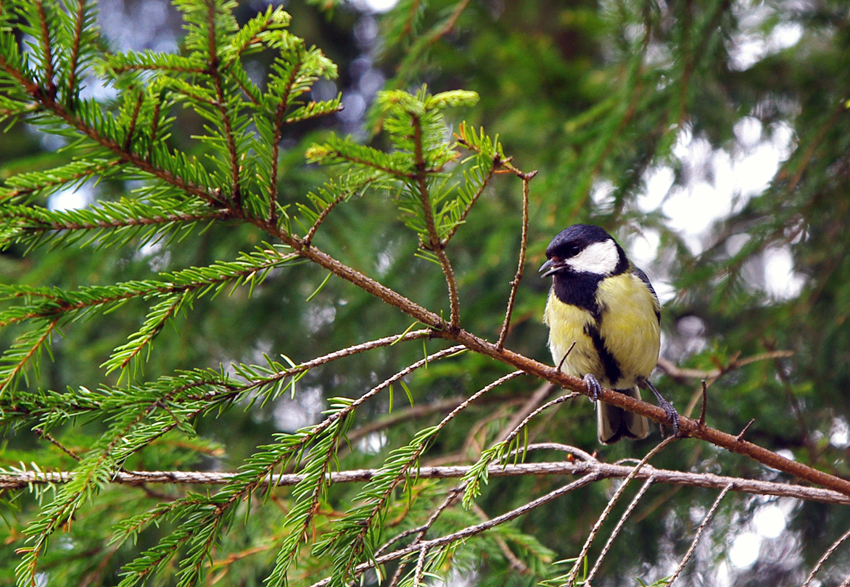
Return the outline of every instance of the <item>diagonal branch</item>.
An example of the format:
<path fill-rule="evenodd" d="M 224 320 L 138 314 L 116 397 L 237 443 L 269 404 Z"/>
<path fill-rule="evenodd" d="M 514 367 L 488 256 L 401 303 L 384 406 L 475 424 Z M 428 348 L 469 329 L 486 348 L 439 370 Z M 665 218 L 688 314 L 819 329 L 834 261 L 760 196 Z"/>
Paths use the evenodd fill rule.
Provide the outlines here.
<path fill-rule="evenodd" d="M 650 459 L 672 442 L 675 438 L 671 436 L 664 440 L 653 448 L 634 468 L 609 501 L 602 513 L 588 535 L 584 545 L 572 569 L 566 582 L 567 585 L 574 585 L 577 576 L 587 556 L 594 539 L 600 530 L 602 525 L 608 517 L 629 484 L 637 475 Z M 651 483 L 654 477 L 650 477 L 647 481 Z"/>
<path fill-rule="evenodd" d="M 734 484 L 730 483 L 724 488 L 715 500 L 712 506 L 701 523 L 692 541 L 691 545 L 674 573 L 666 583 L 668 587 L 673 584 L 689 561 L 695 551 L 703 532 L 710 522 L 714 515 L 722 500 L 729 491 L 734 488 Z"/>
<path fill-rule="evenodd" d="M 306 246 L 302 239 L 284 233 L 277 228 L 254 221 L 303 256 L 412 317 L 424 325 L 433 329 L 432 336 L 446 339 L 462 345 L 474 352 L 488 356 L 498 361 L 571 390 L 590 396 L 590 392 L 582 380 L 564 373 L 550 366 L 505 348 L 501 349 L 496 345 L 461 328 L 450 330 L 440 316 L 312 246 Z M 817 470 L 807 465 L 792 460 L 741 438 L 700 424 L 697 420 L 680 416 L 680 436 L 697 438 L 733 452 L 747 456 L 765 465 L 810 482 L 850 496 L 850 481 Z M 647 417 L 661 425 L 669 421 L 664 409 L 622 393 L 602 388 L 599 398 L 606 403 Z"/>

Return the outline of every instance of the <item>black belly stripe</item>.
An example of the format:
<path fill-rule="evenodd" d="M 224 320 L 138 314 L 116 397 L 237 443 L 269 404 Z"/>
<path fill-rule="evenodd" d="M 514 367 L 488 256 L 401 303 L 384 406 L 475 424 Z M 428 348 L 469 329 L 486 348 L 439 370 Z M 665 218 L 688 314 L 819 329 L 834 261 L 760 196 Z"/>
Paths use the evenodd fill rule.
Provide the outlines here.
<path fill-rule="evenodd" d="M 610 385 L 614 386 L 620 378 L 622 373 L 619 364 L 615 358 L 606 347 L 599 331 L 597 327 L 588 323 L 584 328 L 584 332 L 591 338 L 595 349 L 602 363 L 606 378 L 608 379 Z"/>

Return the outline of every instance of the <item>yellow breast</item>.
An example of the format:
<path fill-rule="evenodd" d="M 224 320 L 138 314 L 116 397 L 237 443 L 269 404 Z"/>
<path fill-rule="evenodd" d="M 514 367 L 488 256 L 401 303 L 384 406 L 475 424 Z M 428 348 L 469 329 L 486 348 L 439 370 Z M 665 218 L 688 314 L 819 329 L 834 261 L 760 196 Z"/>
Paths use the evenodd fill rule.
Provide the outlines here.
<path fill-rule="evenodd" d="M 658 302 L 638 277 L 629 272 L 600 281 L 596 294 L 597 303 L 601 311 L 599 321 L 587 310 L 561 302 L 551 290 L 544 315 L 544 321 L 550 328 L 550 348 L 555 366 L 561 362 L 571 345 L 576 344 L 563 363 L 562 371 L 581 378 L 588 373 L 594 375 L 603 386 L 618 389 L 630 388 L 637 384 L 637 378 L 648 377 L 657 364 L 660 342 L 660 327 L 656 314 L 659 310 Z M 588 332 L 588 328 L 596 328 L 605 347 L 617 363 L 621 376 L 615 381 L 609 381 L 602 362 L 592 339 Z"/>

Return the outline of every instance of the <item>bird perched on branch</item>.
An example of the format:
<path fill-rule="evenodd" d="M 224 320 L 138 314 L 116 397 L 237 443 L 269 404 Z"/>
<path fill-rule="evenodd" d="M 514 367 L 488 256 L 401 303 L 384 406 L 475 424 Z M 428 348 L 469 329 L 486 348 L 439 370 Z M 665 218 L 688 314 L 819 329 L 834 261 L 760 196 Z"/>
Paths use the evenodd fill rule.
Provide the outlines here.
<path fill-rule="evenodd" d="M 602 386 L 640 399 L 640 389 L 648 387 L 653 391 L 672 426 L 674 435 L 678 433 L 678 415 L 671 403 L 663 398 L 648 379 L 658 360 L 660 344 L 660 302 L 645 273 L 632 264 L 619 244 L 604 230 L 598 226 L 578 224 L 565 229 L 552 240 L 546 251 L 547 260 L 540 269 L 542 277 L 554 276 L 544 315 L 544 321 L 550 328 L 549 346 L 556 366 L 563 372 L 584 379 L 592 398 L 596 403 Z M 649 431 L 647 418 L 601 402 L 597 402 L 598 440 L 608 445 L 624 437 L 639 439 L 647 437 Z"/>

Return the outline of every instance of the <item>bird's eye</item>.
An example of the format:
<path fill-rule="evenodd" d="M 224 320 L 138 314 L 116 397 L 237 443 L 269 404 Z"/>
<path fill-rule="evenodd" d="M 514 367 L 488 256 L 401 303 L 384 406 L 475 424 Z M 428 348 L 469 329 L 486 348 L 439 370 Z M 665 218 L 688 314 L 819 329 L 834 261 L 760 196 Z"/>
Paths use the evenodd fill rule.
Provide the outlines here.
<path fill-rule="evenodd" d="M 577 255 L 581 250 L 581 248 L 577 245 L 570 245 L 567 249 L 567 257 L 573 257 Z"/>

